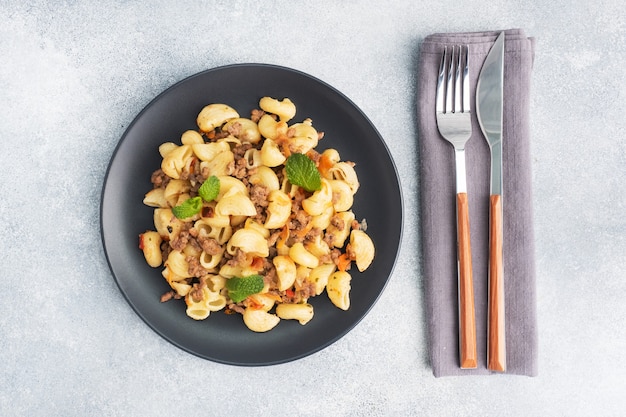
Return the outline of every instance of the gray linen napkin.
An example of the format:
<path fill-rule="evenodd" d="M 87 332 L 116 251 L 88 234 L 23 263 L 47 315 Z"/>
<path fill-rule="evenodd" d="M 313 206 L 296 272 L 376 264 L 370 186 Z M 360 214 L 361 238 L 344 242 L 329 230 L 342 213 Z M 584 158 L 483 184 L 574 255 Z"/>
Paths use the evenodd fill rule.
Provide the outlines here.
<path fill-rule="evenodd" d="M 418 74 L 418 134 L 420 158 L 421 216 L 424 280 L 430 347 L 430 360 L 435 376 L 492 374 L 486 367 L 489 193 L 490 151 L 476 118 L 475 105 L 475 89 L 482 64 L 500 31 L 487 32 L 438 34 L 428 36 L 421 45 Z M 507 366 L 506 373 L 531 376 L 537 375 L 537 335 L 534 250 L 529 124 L 530 81 L 534 55 L 534 39 L 526 36 L 521 29 L 505 30 L 503 134 L 503 159 L 504 181 L 503 202 L 505 303 Z M 456 224 L 454 152 L 452 146 L 439 135 L 435 115 L 435 92 L 438 70 L 444 45 L 468 44 L 470 56 L 470 85 L 472 109 L 472 135 L 466 146 L 466 154 L 477 334 L 478 368 L 473 370 L 459 369 L 457 264 L 456 257 Z"/>

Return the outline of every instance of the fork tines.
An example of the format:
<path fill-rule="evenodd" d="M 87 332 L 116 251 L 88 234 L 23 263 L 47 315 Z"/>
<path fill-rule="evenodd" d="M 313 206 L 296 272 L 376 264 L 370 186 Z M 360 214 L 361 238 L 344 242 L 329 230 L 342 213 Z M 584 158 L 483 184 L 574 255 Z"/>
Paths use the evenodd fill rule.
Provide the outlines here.
<path fill-rule="evenodd" d="M 444 47 L 444 51 L 440 65 L 437 86 L 437 96 L 436 111 L 442 113 L 449 113 L 470 112 L 470 103 L 468 67 L 469 63 L 469 45 L 459 46 Z"/>

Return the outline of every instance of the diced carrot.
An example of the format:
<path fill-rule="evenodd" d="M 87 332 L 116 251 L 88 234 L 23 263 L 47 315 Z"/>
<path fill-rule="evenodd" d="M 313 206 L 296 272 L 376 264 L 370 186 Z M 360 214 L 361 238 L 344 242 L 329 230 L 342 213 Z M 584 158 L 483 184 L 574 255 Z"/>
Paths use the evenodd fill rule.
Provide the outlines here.
<path fill-rule="evenodd" d="M 350 268 L 351 261 L 346 253 L 340 255 L 337 260 L 336 263 L 339 270 L 340 271 L 344 272 Z"/>
<path fill-rule="evenodd" d="M 262 269 L 264 264 L 263 258 L 259 257 L 253 257 L 250 267 L 255 270 L 258 271 Z"/>
<path fill-rule="evenodd" d="M 326 175 L 329 169 L 332 168 L 333 164 L 328 154 L 322 153 L 321 158 L 320 156 L 319 162 L 318 169 L 323 177 L 326 177 Z"/>
<path fill-rule="evenodd" d="M 281 231 L 279 235 L 279 237 L 276 243 L 276 247 L 277 249 L 281 249 L 285 246 L 286 242 L 289 237 L 289 230 L 287 225 L 285 225 Z"/>

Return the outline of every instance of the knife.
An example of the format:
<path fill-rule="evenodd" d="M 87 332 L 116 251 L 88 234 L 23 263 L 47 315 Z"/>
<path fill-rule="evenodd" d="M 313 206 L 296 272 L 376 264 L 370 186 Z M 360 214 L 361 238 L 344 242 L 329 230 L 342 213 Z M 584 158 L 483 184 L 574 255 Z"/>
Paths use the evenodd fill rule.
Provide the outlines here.
<path fill-rule="evenodd" d="M 484 63 L 479 76 L 476 93 L 476 102 L 477 117 L 482 131 L 490 147 L 491 157 L 489 244 L 488 319 L 487 352 L 487 367 L 491 370 L 504 372 L 506 367 L 505 315 L 504 296 L 503 243 L 503 213 L 502 206 L 503 202 L 502 147 L 503 90 L 504 52 L 505 35 L 503 31 L 497 38 Z"/>

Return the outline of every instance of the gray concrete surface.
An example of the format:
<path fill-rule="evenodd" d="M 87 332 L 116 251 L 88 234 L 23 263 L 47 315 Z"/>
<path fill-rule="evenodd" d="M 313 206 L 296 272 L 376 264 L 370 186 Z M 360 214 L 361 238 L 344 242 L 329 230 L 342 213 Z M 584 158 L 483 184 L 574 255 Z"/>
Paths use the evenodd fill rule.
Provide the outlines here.
<path fill-rule="evenodd" d="M 27 2 L 5 0 L 0 2 L 0 217 L 2 224 L 0 283 L 0 416 L 157 416 L 188 415 L 277 416 L 616 416 L 626 414 L 623 354 L 626 350 L 626 186 L 626 16 L 622 2 L 550 1 L 524 2 L 504 0 L 455 2 L 393 1 L 244 2 L 240 1 L 131 1 Z M 185 353 L 158 336 L 133 312 L 118 289 L 107 266 L 100 239 L 99 222 L 100 193 L 107 165 L 118 140 L 138 112 L 161 91 L 187 76 L 211 67 L 240 62 L 270 62 L 304 71 L 337 87 L 365 111 L 383 135 L 401 174 L 406 210 L 405 229 L 397 267 L 377 305 L 352 332 L 325 350 L 295 362 L 269 367 L 245 368 L 216 364 Z M 538 377 L 494 376 L 435 379 L 429 366 L 420 267 L 415 86 L 416 53 L 421 39 L 433 32 L 499 29 L 519 26 L 538 39 L 531 105 L 540 361 Z"/>

